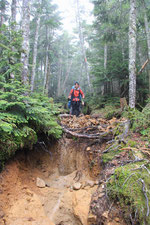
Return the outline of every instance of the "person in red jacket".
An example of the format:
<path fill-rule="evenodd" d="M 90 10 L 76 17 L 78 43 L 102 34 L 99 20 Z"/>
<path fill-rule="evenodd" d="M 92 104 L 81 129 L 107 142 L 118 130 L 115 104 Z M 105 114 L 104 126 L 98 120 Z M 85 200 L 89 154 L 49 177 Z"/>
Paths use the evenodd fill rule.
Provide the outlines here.
<path fill-rule="evenodd" d="M 81 97 L 84 98 L 85 98 L 84 94 L 80 87 L 78 82 L 75 82 L 75 84 L 73 88 L 71 90 L 68 98 L 71 99 L 71 114 L 74 115 L 79 116 L 80 112 Z"/>

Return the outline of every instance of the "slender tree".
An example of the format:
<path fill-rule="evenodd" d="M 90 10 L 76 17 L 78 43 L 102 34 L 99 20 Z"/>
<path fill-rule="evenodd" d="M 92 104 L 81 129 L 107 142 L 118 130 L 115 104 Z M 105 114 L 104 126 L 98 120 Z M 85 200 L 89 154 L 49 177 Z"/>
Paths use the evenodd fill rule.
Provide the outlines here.
<path fill-rule="evenodd" d="M 76 15 L 77 17 L 78 29 L 80 44 L 82 53 L 83 61 L 85 68 L 86 75 L 88 83 L 88 85 L 91 93 L 91 84 L 89 72 L 87 58 L 85 46 L 83 32 L 82 23 L 81 25 L 82 20 L 81 22 L 80 8 L 80 4 L 79 0 L 76 0 L 77 10 L 77 15 Z"/>
<path fill-rule="evenodd" d="M 130 5 L 129 22 L 129 105 L 131 108 L 135 108 L 136 94 L 136 0 L 130 0 Z"/>
<path fill-rule="evenodd" d="M 30 0 L 23 0 L 23 5 L 22 10 L 23 14 L 22 23 L 22 31 L 23 41 L 22 48 L 23 46 L 23 51 L 21 55 L 21 61 L 23 65 L 22 72 L 22 83 L 25 85 L 27 85 L 29 81 L 28 72 L 28 66 L 29 50 L 29 40 L 30 24 L 30 8 L 29 3 L 30 5 Z"/>
<path fill-rule="evenodd" d="M 17 5 L 17 0 L 12 0 L 11 7 L 11 22 L 14 23 L 16 22 L 16 18 L 17 10 L 16 11 Z"/>
<path fill-rule="evenodd" d="M 150 26 L 149 28 L 150 24 L 149 23 L 147 14 L 146 9 L 145 1 L 143 0 L 143 4 L 144 14 L 144 20 L 146 35 L 147 42 L 148 56 L 149 61 L 150 59 Z M 150 67 L 148 70 L 149 84 L 149 94 L 150 92 Z"/>
<path fill-rule="evenodd" d="M 6 10 L 8 3 L 8 1 L 4 0 L 0 0 L 0 28 L 4 23 L 5 21 L 7 16 L 6 15 Z"/>
<path fill-rule="evenodd" d="M 38 40 L 39 33 L 40 23 L 40 16 L 41 15 L 37 14 L 37 20 L 35 33 L 35 37 L 33 51 L 33 61 L 31 77 L 31 92 L 33 92 L 34 88 L 34 83 L 36 71 L 37 54 Z"/>

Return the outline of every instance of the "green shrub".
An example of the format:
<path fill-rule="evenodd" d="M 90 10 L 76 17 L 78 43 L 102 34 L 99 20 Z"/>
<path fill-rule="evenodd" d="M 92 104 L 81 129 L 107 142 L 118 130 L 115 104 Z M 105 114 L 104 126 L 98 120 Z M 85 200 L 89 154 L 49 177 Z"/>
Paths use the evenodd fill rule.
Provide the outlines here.
<path fill-rule="evenodd" d="M 20 63 L 20 59 L 22 48 L 22 40 L 21 33 L 17 31 L 10 30 L 7 26 L 3 25 L 0 30 L 0 52 L 1 56 L 0 67 L 0 167 L 2 168 L 5 160 L 15 154 L 16 150 L 24 148 L 32 149 L 33 144 L 37 142 L 38 134 L 44 133 L 48 136 L 50 136 L 56 139 L 60 138 L 62 133 L 62 129 L 57 122 L 57 115 L 59 111 L 57 107 L 53 102 L 53 100 L 41 94 L 30 94 L 29 87 L 24 87 L 21 82 L 21 78 L 22 64 Z M 14 79 L 11 79 L 11 74 L 14 74 Z M 28 92 L 28 95 L 24 94 Z"/>

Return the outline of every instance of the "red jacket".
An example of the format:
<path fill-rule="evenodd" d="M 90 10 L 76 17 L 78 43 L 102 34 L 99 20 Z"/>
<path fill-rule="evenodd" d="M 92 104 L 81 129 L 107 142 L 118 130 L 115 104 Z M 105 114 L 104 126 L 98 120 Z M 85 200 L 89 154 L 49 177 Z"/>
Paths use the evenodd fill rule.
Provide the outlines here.
<path fill-rule="evenodd" d="M 72 97 L 72 101 L 80 101 L 81 99 L 80 100 L 80 96 L 81 94 L 82 98 L 84 98 L 84 94 L 82 90 L 80 88 L 76 89 L 72 88 L 69 95 L 70 96 Z"/>

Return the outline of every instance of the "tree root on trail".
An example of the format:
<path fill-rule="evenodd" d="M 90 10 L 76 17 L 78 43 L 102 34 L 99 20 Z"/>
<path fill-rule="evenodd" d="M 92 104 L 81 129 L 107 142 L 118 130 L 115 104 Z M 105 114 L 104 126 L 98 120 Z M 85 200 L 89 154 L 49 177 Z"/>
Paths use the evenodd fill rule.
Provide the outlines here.
<path fill-rule="evenodd" d="M 72 131 L 71 131 L 68 129 L 62 126 L 63 131 L 68 134 L 74 137 L 81 138 L 94 139 L 98 139 L 102 138 L 106 140 L 111 140 L 113 135 L 111 133 L 113 132 L 107 132 L 92 134 L 86 134 L 76 133 Z"/>
<path fill-rule="evenodd" d="M 122 163 L 121 162 L 121 166 L 125 166 L 127 164 L 141 162 L 146 160 L 144 159 L 139 159 L 135 160 L 129 160 Z"/>
<path fill-rule="evenodd" d="M 148 173 L 150 176 L 150 172 L 146 166 L 146 164 L 141 165 L 139 168 L 132 169 L 131 171 L 133 171 L 145 169 Z"/>
<path fill-rule="evenodd" d="M 142 190 L 144 195 L 146 199 L 147 212 L 146 216 L 148 217 L 150 212 L 149 205 L 149 201 L 146 193 L 147 191 L 146 190 L 146 186 L 144 180 L 140 178 L 140 179 L 137 180 L 140 181 L 142 184 Z"/>

